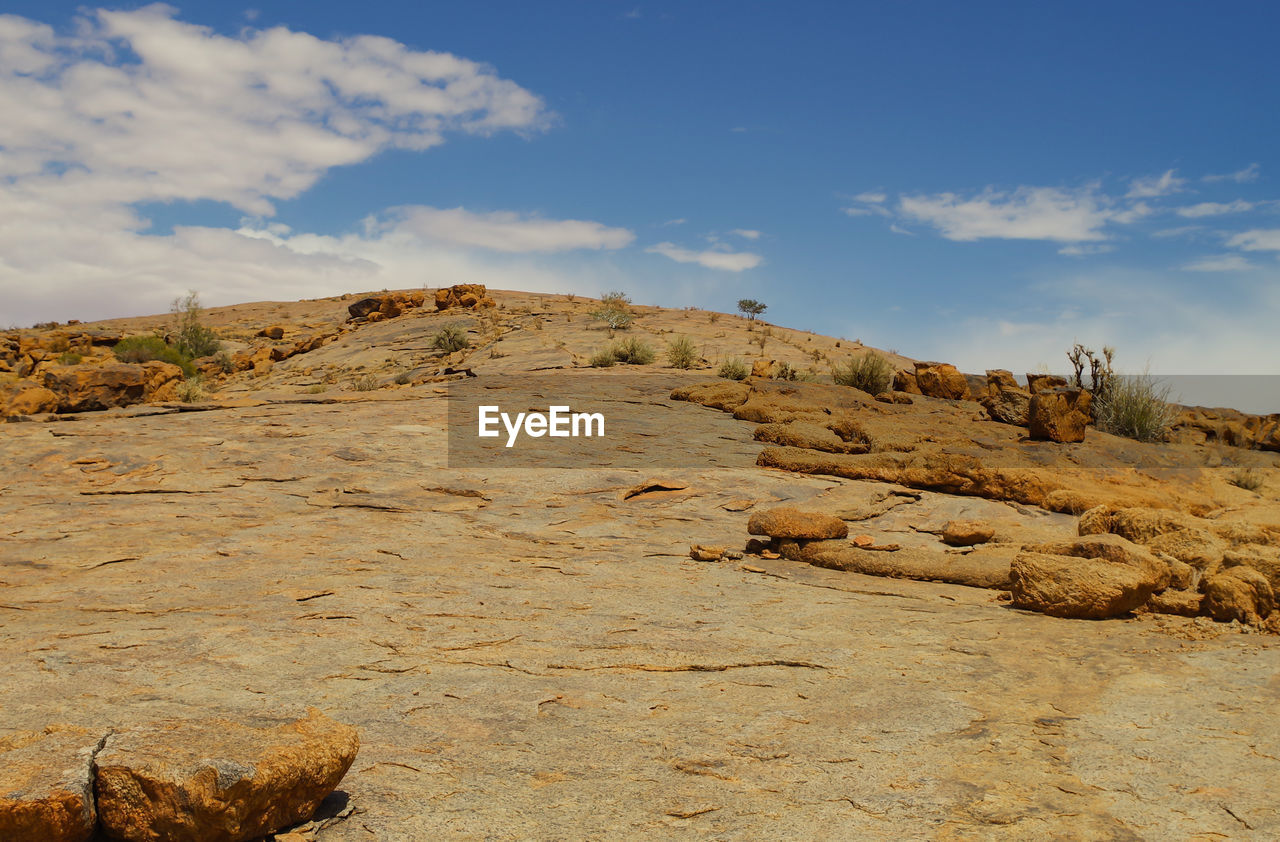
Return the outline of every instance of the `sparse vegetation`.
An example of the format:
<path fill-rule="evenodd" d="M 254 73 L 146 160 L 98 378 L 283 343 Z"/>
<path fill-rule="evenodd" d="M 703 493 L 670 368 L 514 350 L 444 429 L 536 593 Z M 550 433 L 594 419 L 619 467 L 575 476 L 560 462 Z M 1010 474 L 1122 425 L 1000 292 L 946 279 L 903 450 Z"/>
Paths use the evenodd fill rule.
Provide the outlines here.
<path fill-rule="evenodd" d="M 1126 376 L 1110 375 L 1103 390 L 1095 394 L 1092 409 L 1097 427 L 1107 432 L 1145 442 L 1160 441 L 1168 431 L 1177 413 L 1176 408 L 1169 403 L 1170 387 L 1160 383 L 1146 371 L 1142 375 Z"/>
<path fill-rule="evenodd" d="M 767 334 L 762 333 L 752 340 L 754 344 L 758 345 L 761 353 L 764 352 L 768 338 Z"/>
<path fill-rule="evenodd" d="M 668 342 L 667 353 L 667 359 L 671 366 L 678 369 L 686 370 L 692 368 L 698 359 L 697 349 L 692 340 L 685 336 L 679 336 Z"/>
<path fill-rule="evenodd" d="M 1256 492 L 1264 485 L 1264 478 L 1255 468 L 1249 467 L 1237 469 L 1228 480 L 1231 484 L 1243 489 Z"/>
<path fill-rule="evenodd" d="M 718 376 L 732 380 L 739 381 L 744 379 L 750 374 L 750 368 L 746 362 L 739 357 L 731 357 L 724 360 L 721 364 L 717 372 Z"/>
<path fill-rule="evenodd" d="M 435 334 L 432 339 L 432 347 L 447 353 L 453 353 L 467 348 L 471 345 L 465 330 L 457 325 L 446 325 Z"/>
<path fill-rule="evenodd" d="M 218 335 L 201 322 L 201 310 L 198 294 L 191 290 L 186 297 L 175 300 L 172 310 L 177 319 L 174 344 L 184 355 L 191 359 L 213 355 L 219 352 L 221 345 Z"/>
<path fill-rule="evenodd" d="M 218 365 L 224 374 L 231 374 L 234 370 L 234 363 L 230 354 L 225 351 L 220 351 L 215 356 L 215 361 Z"/>
<path fill-rule="evenodd" d="M 867 351 L 862 354 L 850 357 L 844 363 L 833 366 L 832 372 L 834 381 L 838 384 L 853 387 L 873 395 L 881 394 L 889 389 L 892 381 L 893 367 L 885 357 L 873 351 Z"/>
<path fill-rule="evenodd" d="M 179 366 L 187 377 L 195 373 L 191 357 L 176 347 L 169 345 L 160 337 L 152 335 L 136 335 L 122 338 L 112 349 L 118 360 L 129 363 L 139 363 L 158 360 Z"/>
<path fill-rule="evenodd" d="M 622 292 L 610 292 L 602 296 L 602 306 L 591 313 L 593 319 L 604 322 L 610 331 L 610 335 L 617 330 L 625 330 L 630 328 L 634 321 L 634 316 L 630 309 L 630 298 Z"/>
<path fill-rule="evenodd" d="M 369 372 L 353 377 L 351 381 L 351 390 L 361 392 L 372 391 L 379 388 L 378 378 L 373 373 Z"/>
<path fill-rule="evenodd" d="M 203 377 L 198 373 L 179 382 L 176 391 L 176 398 L 183 403 L 197 403 L 203 401 L 208 397 L 203 385 Z"/>
<path fill-rule="evenodd" d="M 711 311 L 708 314 L 708 323 L 714 324 L 718 321 L 721 315 L 719 312 Z"/>
<path fill-rule="evenodd" d="M 612 367 L 617 361 L 611 348 L 606 347 L 599 350 L 593 354 L 589 362 L 589 366 L 598 368 Z"/>
<path fill-rule="evenodd" d="M 739 311 L 746 315 L 749 321 L 753 321 L 767 309 L 767 305 L 754 299 L 740 299 L 737 305 Z"/>
<path fill-rule="evenodd" d="M 627 308 L 630 304 L 631 300 L 628 295 L 620 291 L 612 291 L 606 293 L 601 296 L 602 303 L 607 307 Z"/>
<path fill-rule="evenodd" d="M 395 377 L 393 382 L 398 385 L 408 385 L 411 381 L 411 377 L 409 372 L 402 372 Z"/>
<path fill-rule="evenodd" d="M 612 349 L 612 353 L 618 362 L 637 365 L 648 365 L 653 363 L 656 355 L 652 346 L 637 337 L 632 336 L 614 345 Z"/>
<path fill-rule="evenodd" d="M 81 354 L 71 351 L 64 351 L 59 358 L 59 362 L 63 365 L 76 365 L 81 363 L 83 358 Z"/>
<path fill-rule="evenodd" d="M 307 387 L 303 392 L 307 394 L 318 394 L 326 392 L 328 388 L 327 384 L 317 383 Z"/>
<path fill-rule="evenodd" d="M 797 369 L 788 362 L 781 362 L 778 367 L 777 379 L 790 381 L 811 382 L 816 380 L 817 376 L 813 371 L 808 369 L 804 370 Z"/>

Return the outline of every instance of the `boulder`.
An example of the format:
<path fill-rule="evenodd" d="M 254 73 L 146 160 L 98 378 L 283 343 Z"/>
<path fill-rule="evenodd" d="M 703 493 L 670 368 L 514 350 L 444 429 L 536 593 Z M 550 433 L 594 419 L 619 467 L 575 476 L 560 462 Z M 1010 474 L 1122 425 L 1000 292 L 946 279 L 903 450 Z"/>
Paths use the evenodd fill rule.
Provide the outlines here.
<path fill-rule="evenodd" d="M 112 735 L 97 756 L 97 806 L 100 823 L 110 837 L 132 840 L 191 840 L 195 842 L 237 842 L 254 839 L 309 818 L 323 799 L 337 786 L 356 756 L 360 743 L 355 729 L 334 721 L 314 709 L 297 721 L 259 727 L 228 720 L 165 722 Z"/>
<path fill-rule="evenodd" d="M 989 380 L 987 393 L 979 401 L 987 411 L 991 419 L 998 422 L 1026 427 L 1029 423 L 1030 406 L 1032 394 L 1014 384 L 1010 386 L 1001 380 L 993 382 Z"/>
<path fill-rule="evenodd" d="M 489 308 L 496 306 L 496 302 L 487 295 L 487 288 L 481 284 L 459 284 L 437 290 L 435 294 L 435 308 L 439 311 L 457 307 L 466 309 Z"/>
<path fill-rule="evenodd" d="M 22 380 L 12 384 L 0 385 L 0 417 L 8 417 L 32 415 L 57 411 L 59 401 L 58 396 L 50 390 L 31 381 Z"/>
<path fill-rule="evenodd" d="M 101 735 L 81 729 L 54 726 L 42 732 L 24 732 L 0 739 L 0 838 L 8 842 L 82 842 L 90 838 L 97 820 L 93 796 L 93 756 L 101 740 Z"/>
<path fill-rule="evenodd" d="M 812 422 L 800 421 L 785 423 L 771 423 L 758 426 L 754 433 L 754 440 L 787 446 L 804 448 L 836 453 L 868 453 L 871 445 L 866 441 L 846 440 L 837 431 Z"/>
<path fill-rule="evenodd" d="M 719 546 L 694 544 L 690 546 L 690 557 L 695 560 L 700 561 L 718 561 L 728 553 L 728 548 L 724 546 Z"/>
<path fill-rule="evenodd" d="M 1032 393 L 1029 404 L 1028 419 L 1029 432 L 1032 439 L 1066 443 L 1083 441 L 1086 427 L 1090 421 L 1089 408 L 1092 399 L 1088 392 L 1077 389 L 1060 388 L 1055 390 Z"/>
<path fill-rule="evenodd" d="M 284 330 L 283 326 L 277 325 L 273 325 L 262 329 L 258 331 L 257 336 L 267 338 L 273 340 L 281 340 L 284 335 Z"/>
<path fill-rule="evenodd" d="M 1266 577 L 1275 593 L 1280 594 L 1280 547 L 1270 546 L 1245 546 L 1226 551 L 1223 556 L 1222 566 L 1227 569 L 1242 566 L 1252 567 Z"/>
<path fill-rule="evenodd" d="M 1166 614 L 1189 617 L 1200 616 L 1205 595 L 1196 591 L 1190 590 L 1177 590 L 1171 589 L 1160 593 L 1153 594 L 1146 604 L 1146 609 L 1153 613 Z"/>
<path fill-rule="evenodd" d="M 986 386 L 988 395 L 999 388 L 1020 388 L 1013 374 L 1009 370 L 996 369 L 986 371 Z"/>
<path fill-rule="evenodd" d="M 1030 373 L 1026 375 L 1027 383 L 1027 390 L 1033 395 L 1062 388 L 1068 387 L 1068 381 L 1062 377 L 1046 374 L 1032 374 Z"/>
<path fill-rule="evenodd" d="M 980 550 L 964 554 L 947 554 L 908 548 L 886 551 L 871 544 L 864 540 L 855 545 L 838 540 L 795 541 L 784 539 L 778 542 L 780 551 L 789 559 L 804 562 L 818 567 L 883 577 L 943 582 L 981 588 L 1003 589 L 1008 587 L 1010 576 L 1010 555 Z"/>
<path fill-rule="evenodd" d="M 746 401 L 751 390 L 749 384 L 733 381 L 719 380 L 714 382 L 681 387 L 674 389 L 670 395 L 671 399 L 692 402 L 724 411 L 731 412 Z"/>
<path fill-rule="evenodd" d="M 1261 573 L 1248 566 L 1235 566 L 1205 580 L 1201 587 L 1204 592 L 1203 610 L 1216 620 L 1227 622 L 1234 620 L 1251 624 L 1255 624 L 1266 618 L 1275 608 L 1275 596 L 1270 584 Z"/>
<path fill-rule="evenodd" d="M 1037 611 L 1052 616 L 1068 618 L 1099 619 L 1121 616 L 1146 603 L 1156 588 L 1157 582 L 1146 572 L 1137 567 L 1116 563 L 1100 558 L 1083 558 L 1024 551 L 1015 557 L 1010 572 L 1012 603 L 1015 607 Z"/>
<path fill-rule="evenodd" d="M 72 365 L 46 370 L 43 375 L 44 387 L 58 395 L 58 412 L 76 412 L 100 410 L 137 404 L 152 397 L 163 386 L 182 378 L 182 370 L 177 366 L 157 360 L 141 364 L 115 363 L 100 365 Z"/>
<path fill-rule="evenodd" d="M 1202 576 L 1212 575 L 1222 565 L 1226 543 L 1211 531 L 1207 522 L 1193 516 L 1172 510 L 1135 507 L 1126 508 L 1096 507 L 1081 515 L 1077 530 L 1082 535 L 1108 533 L 1117 534 L 1154 552 L 1167 554 L 1199 571 Z"/>
<path fill-rule="evenodd" d="M 1169 587 L 1172 576 L 1169 564 L 1143 547 L 1115 534 L 1095 534 L 1071 540 L 1024 546 L 1026 551 L 1044 554 L 1103 560 L 1113 563 L 1134 567 L 1155 583 L 1155 591 L 1162 591 Z"/>
<path fill-rule="evenodd" d="M 772 378 L 777 376 L 777 364 L 776 360 L 758 358 L 753 361 L 752 366 L 751 376 L 763 378 Z"/>
<path fill-rule="evenodd" d="M 994 536 L 994 529 L 989 525 L 983 522 L 970 520 L 951 520 L 944 525 L 941 535 L 942 541 L 951 546 L 963 547 L 972 546 L 989 542 Z"/>
<path fill-rule="evenodd" d="M 892 386 L 893 391 L 902 393 L 920 395 L 922 393 L 914 371 L 904 369 L 895 372 L 893 379 Z"/>
<path fill-rule="evenodd" d="M 822 513 L 801 511 L 791 507 L 780 507 L 751 514 L 748 524 L 748 532 L 752 535 L 765 535 L 775 538 L 814 539 L 828 539 L 845 538 L 848 534 L 847 524 L 838 518 Z"/>
<path fill-rule="evenodd" d="M 945 399 L 958 400 L 971 398 L 967 378 L 952 365 L 943 363 L 929 362 L 916 362 L 915 367 L 915 378 L 921 393 L 926 396 Z"/>

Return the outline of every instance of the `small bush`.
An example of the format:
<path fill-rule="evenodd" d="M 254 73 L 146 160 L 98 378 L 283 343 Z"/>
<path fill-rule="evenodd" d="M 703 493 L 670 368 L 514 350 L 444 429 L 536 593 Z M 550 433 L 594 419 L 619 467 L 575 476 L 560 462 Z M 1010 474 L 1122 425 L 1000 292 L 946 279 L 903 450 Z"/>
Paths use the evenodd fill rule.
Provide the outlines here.
<path fill-rule="evenodd" d="M 206 399 L 207 395 L 203 387 L 203 378 L 197 374 L 183 380 L 178 386 L 176 392 L 177 399 L 184 403 L 197 403 Z"/>
<path fill-rule="evenodd" d="M 611 304 L 591 312 L 591 317 L 596 320 L 605 322 L 610 331 L 630 329 L 634 321 L 634 316 L 625 305 L 615 305 Z"/>
<path fill-rule="evenodd" d="M 366 373 L 352 378 L 351 383 L 351 390 L 361 392 L 372 391 L 379 388 L 378 378 L 372 373 Z"/>
<path fill-rule="evenodd" d="M 708 312 L 708 323 L 714 324 L 718 321 L 721 315 L 720 313 L 714 311 Z"/>
<path fill-rule="evenodd" d="M 1145 442 L 1161 440 L 1168 431 L 1178 411 L 1168 402 L 1170 387 L 1160 384 L 1148 373 L 1134 376 L 1111 375 L 1104 391 L 1094 395 L 1093 411 L 1097 427 L 1107 432 Z"/>
<path fill-rule="evenodd" d="M 592 367 L 602 368 L 607 367 L 612 367 L 617 362 L 613 348 L 603 348 L 594 353 L 590 359 L 589 364 Z"/>
<path fill-rule="evenodd" d="M 61 354 L 58 361 L 63 365 L 76 365 L 81 363 L 83 358 L 81 354 L 71 351 L 66 351 Z"/>
<path fill-rule="evenodd" d="M 156 360 L 178 365 L 186 376 L 192 376 L 195 372 L 191 357 L 176 347 L 168 345 L 162 338 L 152 335 L 137 335 L 123 338 L 111 349 L 119 361 L 130 363 L 140 363 Z"/>
<path fill-rule="evenodd" d="M 1229 480 L 1231 484 L 1246 490 L 1253 491 L 1258 491 L 1263 486 L 1264 482 L 1263 476 L 1253 467 L 1237 469 Z"/>
<path fill-rule="evenodd" d="M 736 381 L 740 381 L 746 378 L 750 372 L 750 368 L 744 360 L 738 357 L 730 357 L 723 361 L 720 366 L 717 373 L 721 377 Z"/>
<path fill-rule="evenodd" d="M 328 387 L 326 384 L 318 383 L 307 387 L 303 392 L 307 394 L 319 394 L 327 391 Z"/>
<path fill-rule="evenodd" d="M 693 342 L 686 336 L 680 336 L 668 342 L 667 352 L 667 359 L 674 368 L 685 370 L 692 368 L 696 363 L 698 359 L 697 349 Z"/>
<path fill-rule="evenodd" d="M 178 322 L 175 334 L 175 346 L 190 359 L 213 355 L 220 351 L 221 345 L 218 335 L 212 330 L 202 324 L 200 320 L 201 312 L 198 295 L 195 291 L 191 291 L 185 298 L 176 300 L 172 309 Z"/>
<path fill-rule="evenodd" d="M 612 307 L 621 309 L 625 309 L 630 305 L 631 301 L 628 295 L 620 291 L 612 291 L 601 295 L 601 301 L 607 307 Z"/>
<path fill-rule="evenodd" d="M 403 372 L 394 377 L 394 383 L 398 385 L 406 385 L 410 383 L 411 377 L 408 372 Z"/>
<path fill-rule="evenodd" d="M 851 357 L 844 362 L 833 367 L 833 379 L 838 384 L 859 389 L 873 395 L 877 395 L 888 390 L 892 382 L 893 372 L 892 366 L 886 358 L 875 352 L 867 351 L 860 355 Z"/>
<path fill-rule="evenodd" d="M 811 369 L 801 370 L 793 366 L 788 362 L 781 362 L 778 367 L 777 379 L 790 381 L 811 382 L 817 380 L 816 375 Z"/>
<path fill-rule="evenodd" d="M 465 330 L 456 325 L 446 325 L 432 337 L 432 347 L 447 353 L 453 353 L 468 348 L 470 343 Z"/>
<path fill-rule="evenodd" d="M 612 353 L 618 362 L 639 365 L 648 365 L 653 363 L 656 355 L 654 349 L 647 343 L 637 337 L 629 337 L 613 346 Z"/>
<path fill-rule="evenodd" d="M 224 374 L 229 374 L 234 372 L 234 362 L 231 355 L 225 351 L 220 351 L 215 356 L 215 361 Z"/>

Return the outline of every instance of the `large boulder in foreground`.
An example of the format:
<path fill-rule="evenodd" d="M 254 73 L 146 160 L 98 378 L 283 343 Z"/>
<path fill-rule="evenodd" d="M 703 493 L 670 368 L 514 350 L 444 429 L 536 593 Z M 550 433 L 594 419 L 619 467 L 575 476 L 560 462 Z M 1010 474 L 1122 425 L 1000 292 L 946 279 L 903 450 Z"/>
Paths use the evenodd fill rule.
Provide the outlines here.
<path fill-rule="evenodd" d="M 0 417 L 24 416 L 55 412 L 59 403 L 59 398 L 54 392 L 29 380 L 21 380 L 12 384 L 0 385 Z"/>
<path fill-rule="evenodd" d="M 1172 575 L 1170 564 L 1143 547 L 1115 534 L 1094 534 L 1071 540 L 1026 546 L 1024 550 L 1045 554 L 1104 560 L 1111 563 L 1132 566 L 1155 582 L 1155 591 L 1162 591 L 1169 587 Z"/>
<path fill-rule="evenodd" d="M 359 741 L 355 728 L 336 722 L 313 708 L 303 719 L 267 727 L 255 727 L 227 720 L 161 723 L 112 735 L 97 756 L 97 808 L 101 825 L 111 837 L 152 842 L 181 839 L 196 842 L 238 842 L 257 838 L 309 818 L 342 778 L 358 753 Z"/>
<path fill-rule="evenodd" d="M 0 838 L 8 842 L 81 842 L 90 838 L 96 823 L 93 795 L 93 756 L 102 736 L 82 729 L 55 727 L 39 732 L 24 732 L 0 739 Z"/>
<path fill-rule="evenodd" d="M 45 388 L 58 395 L 58 412 L 77 412 L 102 410 L 133 405 L 149 399 L 162 399 L 183 376 L 182 369 L 175 365 L 159 361 L 150 361 L 141 364 L 115 363 L 100 365 L 81 365 L 61 366 L 46 370 L 43 375 Z"/>
<path fill-rule="evenodd" d="M 1089 393 L 1079 389 L 1060 388 L 1049 391 L 1034 393 L 1030 399 L 1028 415 L 1028 425 L 1031 439 L 1068 443 L 1083 442 L 1085 435 L 1085 430 L 1090 420 L 1089 412 L 1091 401 Z"/>
<path fill-rule="evenodd" d="M 1227 622 L 1235 620 L 1253 625 L 1268 617 L 1275 608 L 1275 595 L 1266 577 L 1252 567 L 1237 566 L 1226 569 L 1222 572 L 1207 579 L 1203 584 L 1204 597 L 1203 610 L 1216 620 Z"/>
<path fill-rule="evenodd" d="M 1145 604 L 1157 588 L 1156 580 L 1139 567 L 1115 563 L 1102 558 L 1083 558 L 1024 551 L 1015 557 L 1010 572 L 1012 603 L 1015 607 L 1032 610 L 1056 617 L 1090 619 L 1100 619 L 1121 616 Z"/>
<path fill-rule="evenodd" d="M 779 507 L 755 513 L 750 517 L 748 524 L 749 535 L 765 535 L 774 538 L 808 539 L 806 540 L 846 538 L 848 534 L 847 524 L 841 519 L 823 513 L 805 512 L 789 507 Z"/>

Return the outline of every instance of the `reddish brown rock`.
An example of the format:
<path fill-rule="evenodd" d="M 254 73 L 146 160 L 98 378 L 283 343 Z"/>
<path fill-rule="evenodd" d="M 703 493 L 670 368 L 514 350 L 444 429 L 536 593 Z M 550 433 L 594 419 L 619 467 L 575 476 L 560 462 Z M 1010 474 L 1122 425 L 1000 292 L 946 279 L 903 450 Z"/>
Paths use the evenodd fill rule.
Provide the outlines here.
<path fill-rule="evenodd" d="M 283 326 L 277 325 L 273 325 L 262 329 L 258 331 L 257 336 L 264 337 L 274 340 L 281 340 L 284 335 L 284 330 Z"/>
<path fill-rule="evenodd" d="M 178 839 L 196 842 L 244 842 L 309 818 L 321 801 L 337 786 L 356 756 L 360 743 L 355 729 L 332 720 L 314 709 L 301 720 L 260 728 L 233 721 L 165 722 L 112 735 L 97 756 L 96 790 L 99 819 L 106 832 L 115 838 L 153 842 Z"/>
<path fill-rule="evenodd" d="M 776 360 L 759 358 L 753 361 L 751 375 L 752 377 L 769 378 L 777 377 L 777 364 Z"/>
<path fill-rule="evenodd" d="M 1012 373 L 1006 370 L 988 370 L 985 394 L 979 399 L 993 421 L 1027 427 L 1030 408 L 1031 393 L 1019 387 Z"/>
<path fill-rule="evenodd" d="M 1012 602 L 1013 606 L 1065 618 L 1100 619 L 1123 615 L 1143 605 L 1155 591 L 1157 583 L 1151 576 L 1137 567 L 1096 558 L 1081 558 L 1024 551 L 1015 557 L 1010 572 Z"/>
<path fill-rule="evenodd" d="M 690 557 L 698 561 L 717 561 L 724 557 L 728 551 L 727 547 L 715 545 L 709 545 L 693 544 L 690 548 Z"/>
<path fill-rule="evenodd" d="M 1112 533 L 1144 546 L 1153 552 L 1166 554 L 1189 565 L 1206 576 L 1215 573 L 1222 563 L 1226 546 L 1225 542 L 1211 531 L 1207 522 L 1194 516 L 1173 510 L 1136 507 L 1125 508 L 1095 507 L 1081 515 L 1077 531 L 1082 535 Z"/>
<path fill-rule="evenodd" d="M 670 395 L 673 400 L 688 401 L 721 410 L 731 412 L 746 401 L 751 390 L 750 385 L 740 382 L 719 380 L 715 382 L 675 388 Z"/>
<path fill-rule="evenodd" d="M 1033 393 L 1029 404 L 1028 425 L 1031 438 L 1062 443 L 1083 442 L 1089 419 L 1090 395 L 1080 389 L 1063 389 Z"/>
<path fill-rule="evenodd" d="M 918 395 L 922 394 L 915 372 L 910 370 L 903 369 L 895 372 L 892 385 L 893 391 L 908 394 L 913 394 Z"/>
<path fill-rule="evenodd" d="M 101 735 L 81 729 L 54 726 L 42 732 L 27 732 L 0 739 L 0 838 L 6 842 L 82 842 L 90 837 L 97 822 L 93 794 L 93 756 L 101 740 Z"/>
<path fill-rule="evenodd" d="M 1204 595 L 1196 591 L 1171 589 L 1160 593 L 1153 594 L 1146 604 L 1146 609 L 1153 613 L 1166 614 L 1189 617 L 1200 616 Z"/>
<path fill-rule="evenodd" d="M 1027 390 L 1033 395 L 1062 388 L 1068 387 L 1068 381 L 1062 377 L 1046 374 L 1036 374 L 1030 373 L 1026 375 L 1027 383 Z"/>
<path fill-rule="evenodd" d="M 1095 534 L 1072 540 L 1025 546 L 1026 551 L 1044 554 L 1103 560 L 1116 564 L 1128 565 L 1137 569 L 1154 582 L 1156 591 L 1161 591 L 1170 586 L 1172 573 L 1169 563 L 1158 557 L 1143 547 L 1115 534 Z"/>
<path fill-rule="evenodd" d="M 765 535 L 775 538 L 810 539 L 828 539 L 845 538 L 848 533 L 847 524 L 838 518 L 822 513 L 801 511 L 791 507 L 780 507 L 755 513 L 749 518 L 748 531 L 750 535 Z"/>
<path fill-rule="evenodd" d="M 952 365 L 934 362 L 916 362 L 915 367 L 915 377 L 921 393 L 926 396 L 945 399 L 958 400 L 971 398 L 967 378 Z"/>

